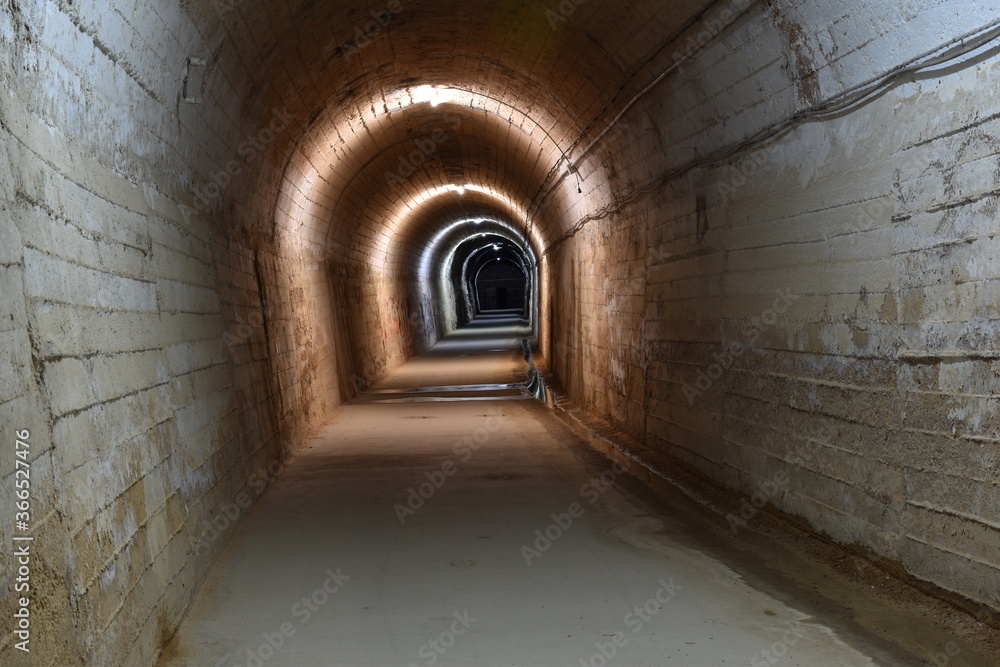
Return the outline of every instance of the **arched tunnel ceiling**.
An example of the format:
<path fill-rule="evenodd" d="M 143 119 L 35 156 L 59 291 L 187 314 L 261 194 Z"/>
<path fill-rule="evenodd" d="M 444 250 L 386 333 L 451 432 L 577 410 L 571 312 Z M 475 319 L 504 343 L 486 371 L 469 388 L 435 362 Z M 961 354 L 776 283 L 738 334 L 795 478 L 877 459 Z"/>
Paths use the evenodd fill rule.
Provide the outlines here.
<path fill-rule="evenodd" d="M 408 243 L 433 235 L 420 226 L 445 224 L 445 214 L 463 205 L 454 187 L 469 184 L 480 190 L 467 205 L 507 208 L 507 219 L 528 218 L 534 241 L 543 246 L 564 231 L 568 221 L 550 218 L 534 209 L 562 155 L 595 137 L 644 82 L 638 75 L 713 2 L 706 0 L 637 0 L 628 2 L 497 0 L 472 3 L 451 0 L 291 1 L 246 0 L 210 10 L 221 38 L 212 61 L 229 74 L 225 83 L 243 98 L 238 116 L 262 127 L 279 109 L 292 118 L 287 136 L 270 149 L 285 178 L 281 184 L 263 171 L 252 193 L 275 202 L 280 232 L 297 235 L 295 242 L 333 248 L 399 268 Z M 444 104 L 427 102 L 428 85 L 450 89 Z"/>
<path fill-rule="evenodd" d="M 522 245 L 530 245 L 532 240 L 525 235 L 523 220 L 518 219 L 518 212 L 508 205 L 498 202 L 487 194 L 475 191 L 468 191 L 462 195 L 450 192 L 427 203 L 411 219 L 409 234 L 396 236 L 390 245 L 390 255 L 397 258 L 398 268 L 413 267 L 426 256 L 427 251 L 438 251 L 470 235 L 488 231 L 500 233 Z M 538 246 L 531 246 L 533 256 L 537 258 Z"/>
<path fill-rule="evenodd" d="M 545 177 L 546 166 L 560 155 L 552 141 L 538 141 L 529 133 L 510 129 L 510 124 L 498 117 L 449 102 L 436 107 L 422 103 L 395 112 L 379 120 L 379 133 L 363 134 L 338 146 L 331 140 L 322 145 L 337 147 L 300 154 L 305 164 L 301 169 L 316 180 L 307 199 L 326 202 L 317 222 L 319 233 L 326 232 L 322 242 L 345 245 L 356 251 L 382 259 L 389 249 L 388 241 L 420 235 L 412 223 L 416 220 L 430 221 L 443 207 L 461 209 L 489 204 L 507 210 L 509 218 L 523 218 L 534 191 Z M 330 220 L 355 224 L 323 224 Z"/>

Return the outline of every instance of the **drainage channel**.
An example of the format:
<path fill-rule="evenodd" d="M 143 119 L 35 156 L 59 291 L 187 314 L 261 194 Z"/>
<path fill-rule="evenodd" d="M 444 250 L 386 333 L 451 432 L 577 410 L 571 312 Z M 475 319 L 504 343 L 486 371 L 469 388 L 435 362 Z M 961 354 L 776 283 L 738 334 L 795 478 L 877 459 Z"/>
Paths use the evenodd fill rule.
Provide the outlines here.
<path fill-rule="evenodd" d="M 512 383 L 508 384 L 483 384 L 417 387 L 401 389 L 378 389 L 365 391 L 364 394 L 393 394 L 416 393 L 443 393 L 460 392 L 483 391 L 498 391 L 523 388 L 527 385 L 524 383 Z"/>
<path fill-rule="evenodd" d="M 534 363 L 532 350 L 528 338 L 519 339 L 527 366 L 527 381 L 519 383 L 452 385 L 399 388 L 375 389 L 362 392 L 351 403 L 402 403 L 479 401 L 535 399 L 552 406 L 552 398 L 539 371 Z"/>
<path fill-rule="evenodd" d="M 521 339 L 521 344 L 525 360 L 529 366 L 528 371 L 529 379 L 525 386 L 526 391 L 534 398 L 553 407 L 552 399 L 550 394 L 539 371 L 533 361 L 533 355 L 529 339 Z"/>
<path fill-rule="evenodd" d="M 509 400 L 522 400 L 532 398 L 532 394 L 528 390 L 528 382 L 521 383 L 456 385 L 371 390 L 358 396 L 352 403 L 404 403 Z"/>

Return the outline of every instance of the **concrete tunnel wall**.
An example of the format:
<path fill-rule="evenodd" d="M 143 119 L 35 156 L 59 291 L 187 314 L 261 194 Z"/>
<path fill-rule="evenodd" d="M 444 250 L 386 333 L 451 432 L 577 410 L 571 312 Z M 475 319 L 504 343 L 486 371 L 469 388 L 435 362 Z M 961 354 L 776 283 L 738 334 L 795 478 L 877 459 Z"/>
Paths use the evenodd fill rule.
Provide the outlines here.
<path fill-rule="evenodd" d="M 521 230 L 540 258 L 540 353 L 574 403 L 677 462 L 745 494 L 778 487 L 766 500 L 835 538 L 900 562 L 911 574 L 998 609 L 998 597 L 997 196 L 996 42 L 950 62 L 885 78 L 929 59 L 1000 18 L 996 2 L 831 3 L 818 0 L 755 2 L 496 2 L 273 3 L 262 0 L 144 3 L 25 0 L 0 7 L 0 151 L 3 388 L 0 412 L 7 442 L 22 428 L 31 432 L 34 664 L 151 664 L 236 521 L 271 480 L 279 462 L 339 404 L 434 339 L 419 286 L 421 252 L 443 227 L 462 217 L 497 216 Z M 15 613 L 13 563 L 0 565 L 3 616 Z M 3 498 L 14 498 L 14 458 L 4 453 Z M 0 662 L 15 661 L 14 635 L 0 639 Z M 8 554 L 14 527 L 3 522 L 0 532 Z"/>

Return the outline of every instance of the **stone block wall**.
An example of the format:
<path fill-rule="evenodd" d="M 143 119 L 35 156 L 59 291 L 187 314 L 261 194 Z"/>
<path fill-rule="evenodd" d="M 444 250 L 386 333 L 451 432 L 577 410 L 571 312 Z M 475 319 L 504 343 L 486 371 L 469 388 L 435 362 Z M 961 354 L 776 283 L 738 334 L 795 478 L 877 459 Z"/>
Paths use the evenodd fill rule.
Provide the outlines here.
<path fill-rule="evenodd" d="M 991 84 L 1000 74 L 1000 59 L 985 49 L 898 82 L 835 114 L 796 118 L 913 62 L 996 20 L 996 7 L 937 2 L 852 6 L 807 1 L 759 4 L 653 88 L 593 154 L 628 187 L 608 216 L 589 223 L 550 251 L 558 267 L 554 301 L 554 368 L 577 403 L 690 468 L 803 519 L 824 534 L 898 562 L 918 577 L 997 609 L 1000 535 L 1000 432 L 997 214 L 1000 142 Z M 737 2 L 705 16 L 703 36 L 736 14 Z M 622 396 L 641 397 L 640 421 L 629 418 Z M 646 265 L 633 283 L 634 243 L 641 243 Z M 655 136 L 637 119 L 644 112 L 657 124 Z M 636 294 L 645 302 L 643 317 L 633 317 Z M 659 156 L 649 159 L 650 145 L 659 141 Z M 600 258 L 597 272 L 583 258 Z"/>

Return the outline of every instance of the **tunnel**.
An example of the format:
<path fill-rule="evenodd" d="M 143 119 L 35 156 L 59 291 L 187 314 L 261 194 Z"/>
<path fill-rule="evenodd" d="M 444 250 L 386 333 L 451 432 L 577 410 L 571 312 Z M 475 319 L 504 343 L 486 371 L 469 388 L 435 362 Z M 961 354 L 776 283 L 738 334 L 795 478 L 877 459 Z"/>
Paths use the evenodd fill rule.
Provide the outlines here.
<path fill-rule="evenodd" d="M 504 249 L 498 244 L 479 249 L 470 260 L 475 259 L 475 263 L 466 268 L 474 270 L 474 276 L 470 275 L 472 284 L 470 290 L 475 296 L 475 312 L 480 314 L 513 311 L 523 314 L 526 307 L 529 282 L 528 275 L 518 254 Z M 490 247 L 494 252 L 490 254 Z M 494 264 L 492 259 L 499 263 Z"/>
<path fill-rule="evenodd" d="M 1000 654 L 1000 115 L 1000 3 L 995 0 L 481 0 L 7 0 L 0 4 L 0 313 L 2 461 L 0 544 L 0 664 L 194 667 L 360 665 L 995 665 Z"/>

